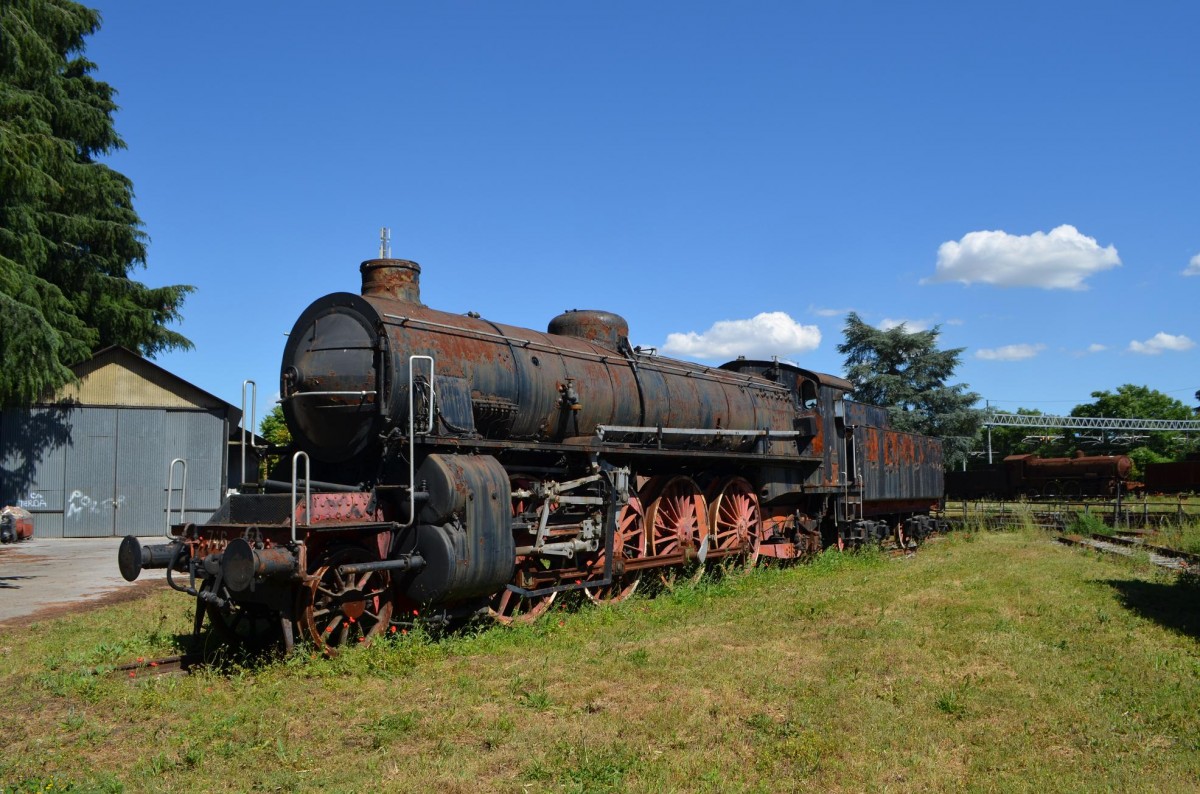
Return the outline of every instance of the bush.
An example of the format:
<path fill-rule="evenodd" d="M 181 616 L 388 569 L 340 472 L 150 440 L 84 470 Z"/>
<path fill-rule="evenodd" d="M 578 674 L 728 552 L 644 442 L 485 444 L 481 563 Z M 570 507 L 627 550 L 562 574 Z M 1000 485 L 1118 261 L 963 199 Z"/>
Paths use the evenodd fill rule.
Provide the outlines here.
<path fill-rule="evenodd" d="M 1130 476 L 1133 480 L 1144 480 L 1145 466 L 1150 463 L 1160 463 L 1171 462 L 1171 457 L 1161 454 L 1146 446 L 1140 446 L 1129 451 L 1128 455 L 1133 462 L 1133 466 Z"/>
<path fill-rule="evenodd" d="M 1077 512 L 1073 517 L 1067 528 L 1071 534 L 1087 535 L 1091 534 L 1110 535 L 1114 534 L 1114 529 L 1106 524 L 1096 515 L 1086 512 Z"/>

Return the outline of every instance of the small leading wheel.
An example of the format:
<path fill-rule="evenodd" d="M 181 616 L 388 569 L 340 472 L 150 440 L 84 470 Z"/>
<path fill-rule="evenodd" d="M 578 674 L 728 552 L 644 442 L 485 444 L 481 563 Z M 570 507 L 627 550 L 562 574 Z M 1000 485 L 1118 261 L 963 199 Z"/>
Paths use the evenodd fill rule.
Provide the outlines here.
<path fill-rule="evenodd" d="M 646 557 L 647 541 L 643 507 L 637 496 L 632 496 L 617 518 L 616 534 L 613 539 L 614 560 L 631 560 Z M 612 582 L 609 586 L 585 588 L 586 595 L 594 602 L 619 602 L 632 595 L 641 581 L 641 573 L 638 571 L 622 575 L 614 575 Z M 591 578 L 602 578 L 605 565 L 605 553 L 602 548 L 590 564 Z"/>
<path fill-rule="evenodd" d="M 688 477 L 679 476 L 669 480 L 660 489 L 656 489 L 657 495 L 646 509 L 646 524 L 649 548 L 651 556 L 675 555 L 684 553 L 688 550 L 698 550 L 702 555 L 707 551 L 708 533 L 707 506 L 705 498 L 696 483 Z M 669 587 L 674 583 L 675 576 L 685 563 L 681 563 L 664 570 L 661 575 L 663 583 Z M 703 564 L 693 566 L 692 579 L 698 579 L 703 573 Z"/>
<path fill-rule="evenodd" d="M 489 606 L 489 615 L 500 624 L 508 625 L 514 623 L 533 623 L 550 609 L 557 593 L 553 592 L 537 596 L 529 597 L 518 594 L 507 587 L 492 596 Z M 538 584 L 529 577 L 528 571 L 523 571 L 519 566 L 513 582 L 514 586 L 529 590 L 538 588 Z"/>
<path fill-rule="evenodd" d="M 378 561 L 378 556 L 360 547 L 344 547 L 328 555 L 321 566 L 300 587 L 297 607 L 298 623 L 304 636 L 328 656 L 333 656 L 341 648 L 365 643 L 388 627 L 392 611 L 392 599 L 390 589 L 390 574 L 386 571 L 371 571 L 359 573 L 341 573 L 340 567 L 349 564 Z"/>
<path fill-rule="evenodd" d="M 207 616 L 214 636 L 224 644 L 239 651 L 254 653 L 267 651 L 282 643 L 281 620 L 280 613 L 262 604 L 238 602 L 233 600 L 230 592 L 222 584 L 218 594 L 225 603 L 220 607 L 203 596 L 214 591 L 215 580 L 210 578 L 201 583 L 201 596 L 197 600 L 197 613 L 194 627 L 198 636 L 203 616 Z"/>
<path fill-rule="evenodd" d="M 710 502 L 709 511 L 709 546 L 716 551 L 743 549 L 740 555 L 747 565 L 754 565 L 758 559 L 761 542 L 763 538 L 763 524 L 758 496 L 751 484 L 743 478 L 735 477 L 723 483 Z"/>

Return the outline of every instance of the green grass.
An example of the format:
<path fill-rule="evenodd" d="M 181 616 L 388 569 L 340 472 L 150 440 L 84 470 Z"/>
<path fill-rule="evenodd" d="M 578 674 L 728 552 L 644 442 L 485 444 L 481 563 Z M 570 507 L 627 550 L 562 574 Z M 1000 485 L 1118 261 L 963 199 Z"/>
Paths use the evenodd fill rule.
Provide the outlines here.
<path fill-rule="evenodd" d="M 191 628 L 187 602 L 173 593 L 17 630 L 0 630 L 0 780 L 17 791 L 371 790 L 473 792 L 1013 790 L 1193 790 L 1200 776 L 1200 590 L 1143 565 L 1056 546 L 1038 531 L 960 533 L 929 543 L 913 558 L 826 554 L 806 566 L 727 575 L 609 608 L 563 607 L 535 626 L 471 631 L 440 639 L 415 631 L 330 660 L 303 655 L 255 666 L 157 680 L 91 671 L 173 651 Z"/>
<path fill-rule="evenodd" d="M 1146 542 L 1194 554 L 1200 554 L 1200 523 L 1186 523 L 1181 525 L 1165 524 L 1159 527 L 1151 534 L 1146 537 Z"/>

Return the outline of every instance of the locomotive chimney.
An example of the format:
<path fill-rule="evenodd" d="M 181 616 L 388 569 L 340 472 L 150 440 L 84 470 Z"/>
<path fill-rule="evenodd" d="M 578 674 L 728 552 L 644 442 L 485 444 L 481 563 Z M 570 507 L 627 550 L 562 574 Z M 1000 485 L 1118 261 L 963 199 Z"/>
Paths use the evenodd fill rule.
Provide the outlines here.
<path fill-rule="evenodd" d="M 366 260 L 360 266 L 362 277 L 362 287 L 361 294 L 365 297 L 378 297 L 413 303 L 421 305 L 419 283 L 420 267 L 418 263 L 409 260 L 386 258 Z"/>

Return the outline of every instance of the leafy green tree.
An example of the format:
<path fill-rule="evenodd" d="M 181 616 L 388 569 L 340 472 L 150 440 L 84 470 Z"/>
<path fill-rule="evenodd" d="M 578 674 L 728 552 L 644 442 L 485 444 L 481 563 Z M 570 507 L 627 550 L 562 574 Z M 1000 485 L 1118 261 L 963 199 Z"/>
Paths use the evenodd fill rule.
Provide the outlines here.
<path fill-rule="evenodd" d="M 283 414 L 281 405 L 276 404 L 272 409 L 260 422 L 258 434 L 272 446 L 279 447 L 285 447 L 291 443 L 292 439 Z"/>
<path fill-rule="evenodd" d="M 148 356 L 170 349 L 192 347 L 188 340 L 165 326 L 180 318 L 179 309 L 191 286 L 150 287 L 129 278 L 131 271 L 145 265 L 146 237 L 132 203 L 132 182 L 96 159 L 125 146 L 113 127 L 114 88 L 92 77 L 95 65 L 82 56 L 85 37 L 99 29 L 99 13 L 69 0 L 6 0 L 0 3 L 0 318 L 0 404 L 27 404 L 73 378 L 69 367 L 108 345 L 122 345 Z"/>
<path fill-rule="evenodd" d="M 904 324 L 885 331 L 867 325 L 855 312 L 848 315 L 844 332 L 845 340 L 836 350 L 845 356 L 846 377 L 854 386 L 853 399 L 888 408 L 895 429 L 943 438 L 947 466 L 964 458 L 972 446 L 982 421 L 982 413 L 972 407 L 979 399 L 979 395 L 969 391 L 966 384 L 946 384 L 952 377 L 964 348 L 940 350 L 936 347 L 941 326 L 925 331 L 910 332 Z"/>
<path fill-rule="evenodd" d="M 281 405 L 276 404 L 266 416 L 259 423 L 258 435 L 267 442 L 270 448 L 277 450 L 281 450 L 291 445 L 292 439 L 284 417 Z M 260 479 L 265 480 L 276 466 L 280 458 L 278 454 L 268 454 L 263 458 L 259 473 Z"/>
<path fill-rule="evenodd" d="M 1092 391 L 1093 402 L 1076 406 L 1070 413 L 1073 417 L 1133 418 L 1167 420 L 1190 420 L 1195 418 L 1193 410 L 1181 401 L 1146 386 L 1123 384 L 1114 391 Z M 1147 462 L 1158 462 L 1170 460 L 1186 451 L 1187 443 L 1182 443 L 1177 433 L 1161 432 L 1150 432 L 1144 447 L 1155 455 L 1138 453 Z"/>

